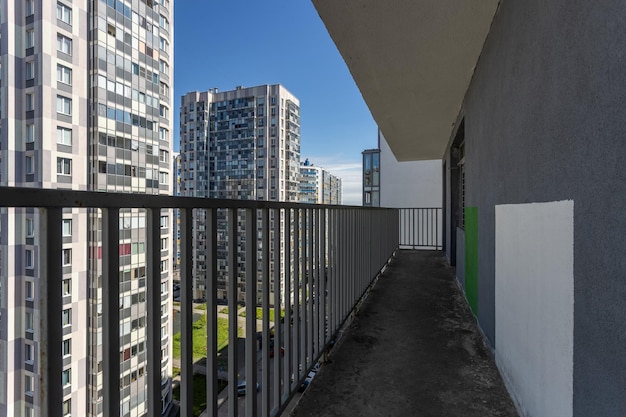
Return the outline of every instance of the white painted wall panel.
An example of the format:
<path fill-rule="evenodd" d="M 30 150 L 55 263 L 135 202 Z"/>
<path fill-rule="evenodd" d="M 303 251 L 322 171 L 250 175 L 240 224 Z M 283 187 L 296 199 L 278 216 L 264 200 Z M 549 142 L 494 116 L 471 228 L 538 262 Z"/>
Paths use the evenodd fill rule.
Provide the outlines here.
<path fill-rule="evenodd" d="M 573 412 L 573 326 L 574 286 L 573 281 L 574 201 L 559 201 L 558 202 L 500 205 L 495 207 L 496 227 L 495 276 L 496 347 L 496 361 L 516 399 L 529 417 L 571 417 Z"/>
<path fill-rule="evenodd" d="M 399 207 L 403 208 L 424 207 L 442 207 L 442 160 L 433 160 L 402 162 L 398 162 L 381 132 L 379 142 L 381 153 L 380 202 L 382 207 Z"/>

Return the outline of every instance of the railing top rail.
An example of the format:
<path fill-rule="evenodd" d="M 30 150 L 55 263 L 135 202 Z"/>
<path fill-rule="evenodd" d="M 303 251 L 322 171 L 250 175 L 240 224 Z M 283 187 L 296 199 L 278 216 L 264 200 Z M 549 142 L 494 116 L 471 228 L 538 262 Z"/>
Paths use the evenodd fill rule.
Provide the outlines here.
<path fill-rule="evenodd" d="M 0 207 L 33 207 L 66 208 L 75 207 L 86 208 L 217 208 L 262 209 L 266 208 L 279 209 L 302 208 L 325 208 L 339 210 L 350 209 L 377 210 L 397 210 L 388 208 L 354 206 L 344 205 L 331 205 L 311 204 L 292 202 L 281 202 L 257 200 L 240 200 L 177 196 L 89 191 L 0 186 Z"/>
<path fill-rule="evenodd" d="M 401 210 L 431 210 L 442 209 L 442 207 L 399 207 L 396 209 Z"/>

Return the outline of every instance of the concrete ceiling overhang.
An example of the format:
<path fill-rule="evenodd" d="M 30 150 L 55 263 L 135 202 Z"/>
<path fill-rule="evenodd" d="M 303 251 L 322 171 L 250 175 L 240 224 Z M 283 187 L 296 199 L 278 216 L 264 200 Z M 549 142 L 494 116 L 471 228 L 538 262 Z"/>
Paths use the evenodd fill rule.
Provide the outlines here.
<path fill-rule="evenodd" d="M 320 16 L 349 69 L 374 118 L 399 161 L 435 159 L 442 158 L 486 38 L 500 0 L 312 0 Z"/>

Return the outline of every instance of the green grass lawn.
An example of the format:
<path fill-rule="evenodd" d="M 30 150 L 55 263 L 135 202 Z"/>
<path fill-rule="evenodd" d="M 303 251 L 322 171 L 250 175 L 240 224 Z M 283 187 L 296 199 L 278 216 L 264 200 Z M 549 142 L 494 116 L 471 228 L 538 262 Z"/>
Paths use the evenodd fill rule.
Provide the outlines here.
<path fill-rule="evenodd" d="M 263 312 L 261 307 L 257 307 L 256 310 L 256 317 L 258 320 L 262 320 L 263 316 Z M 274 323 L 275 314 L 275 312 L 274 308 L 270 308 L 269 311 L 269 320 Z M 246 312 L 244 311 L 238 315 L 241 317 L 246 317 Z M 284 310 L 281 310 L 281 317 L 282 319 L 285 315 L 285 314 Z"/>
<path fill-rule="evenodd" d="M 193 416 L 199 416 L 206 408 L 206 376 L 198 374 L 194 374 L 193 379 L 192 386 L 193 394 L 192 392 L 193 402 Z M 180 401 L 180 386 L 176 386 L 173 391 L 173 398 L 178 401 Z M 218 380 L 218 393 L 227 385 L 225 381 Z"/>
<path fill-rule="evenodd" d="M 198 320 L 193 323 L 192 335 L 193 339 L 192 349 L 194 361 L 206 356 L 207 340 L 207 327 L 206 316 L 201 316 Z M 228 345 L 228 320 L 223 318 L 217 318 L 217 347 L 218 351 Z M 174 335 L 173 342 L 173 354 L 175 358 L 180 358 L 180 343 L 181 333 L 179 332 Z M 238 329 L 238 333 L 243 333 L 242 329 Z"/>
<path fill-rule="evenodd" d="M 194 304 L 193 308 L 195 309 L 202 310 L 206 310 L 206 308 L 207 308 L 205 303 L 200 303 L 202 304 Z"/>

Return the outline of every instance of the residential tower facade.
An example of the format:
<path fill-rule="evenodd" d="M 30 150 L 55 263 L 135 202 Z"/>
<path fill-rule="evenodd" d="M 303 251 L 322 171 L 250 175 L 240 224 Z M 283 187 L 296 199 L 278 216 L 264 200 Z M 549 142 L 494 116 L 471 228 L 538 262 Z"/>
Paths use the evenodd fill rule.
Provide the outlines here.
<path fill-rule="evenodd" d="M 302 203 L 319 204 L 329 204 L 334 205 L 342 203 L 342 180 L 324 168 L 310 163 L 307 158 L 300 166 L 300 200 Z"/>
<path fill-rule="evenodd" d="M 171 144 L 171 101 L 173 0 L 69 1 L 26 0 L 0 2 L 0 130 L 0 184 L 10 186 L 157 194 L 170 194 Z M 41 329 L 46 324 L 40 307 L 46 276 L 39 263 L 46 249 L 39 211 L 32 209 L 1 209 L 0 220 L 0 415 L 27 416 L 46 415 L 41 406 L 40 368 L 45 347 Z M 63 329 L 63 411 L 68 416 L 102 416 L 102 216 L 97 210 L 75 209 L 63 213 Z M 120 415 L 141 417 L 146 411 L 145 351 L 146 217 L 142 210 L 120 210 Z M 169 310 L 167 297 L 163 297 L 162 317 L 156 318 L 162 325 L 162 393 L 164 410 L 171 403 L 170 382 Z M 161 289 L 166 295 L 170 279 L 170 213 L 161 213 Z"/>
<path fill-rule="evenodd" d="M 182 195 L 223 199 L 248 199 L 295 202 L 299 199 L 300 133 L 300 101 L 281 84 L 245 88 L 239 87 L 230 91 L 220 92 L 216 89 L 203 92 L 191 92 L 182 97 L 180 114 Z M 200 214 L 194 216 L 194 294 L 194 298 L 204 298 L 207 275 L 206 240 L 206 219 Z M 226 283 L 227 269 L 224 239 L 218 242 L 218 298 L 227 298 Z M 240 278 L 244 279 L 244 266 L 240 255 Z M 218 227 L 225 227 L 225 217 L 221 215 Z M 243 302 L 243 291 L 239 294 Z"/>

